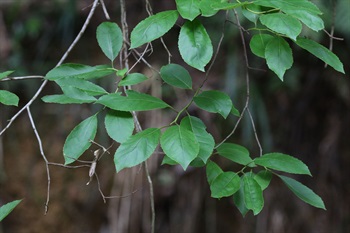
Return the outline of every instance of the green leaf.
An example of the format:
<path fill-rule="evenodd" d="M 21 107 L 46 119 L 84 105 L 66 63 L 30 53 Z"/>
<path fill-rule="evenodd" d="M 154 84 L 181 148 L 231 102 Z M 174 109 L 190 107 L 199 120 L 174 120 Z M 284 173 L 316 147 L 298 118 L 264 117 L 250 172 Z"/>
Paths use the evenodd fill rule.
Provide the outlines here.
<path fill-rule="evenodd" d="M 116 152 L 114 157 L 114 161 L 116 168 L 117 172 L 121 171 L 122 169 L 135 166 L 145 161 L 152 155 L 156 148 L 159 142 L 160 134 L 160 129 L 156 128 L 149 128 L 130 137 L 124 142 L 120 145 Z"/>
<path fill-rule="evenodd" d="M 100 78 L 111 74 L 115 72 L 115 70 L 109 66 L 103 65 L 94 66 L 94 67 L 86 65 L 69 63 L 67 64 L 63 64 L 51 70 L 46 74 L 45 78 L 49 80 L 56 80 L 62 78 L 70 78 L 87 79 Z"/>
<path fill-rule="evenodd" d="M 95 103 L 99 103 L 108 107 L 115 110 L 124 111 L 144 111 L 148 110 L 165 108 L 170 106 L 160 99 L 147 94 L 143 94 L 131 90 L 126 92 L 128 96 L 121 96 L 120 93 L 116 93 L 105 95 L 99 98 L 99 100 Z"/>
<path fill-rule="evenodd" d="M 249 151 L 244 147 L 237 144 L 231 143 L 223 143 L 216 149 L 219 155 L 220 155 L 236 163 L 244 165 L 252 164 L 253 160 L 250 158 Z"/>
<path fill-rule="evenodd" d="M 199 6 L 202 16 L 206 17 L 210 17 L 214 15 L 218 12 L 218 10 L 214 10 L 211 6 L 212 3 L 219 3 L 222 1 L 220 0 L 201 0 L 199 4 Z"/>
<path fill-rule="evenodd" d="M 298 174 L 304 174 L 312 176 L 308 168 L 303 162 L 296 158 L 289 155 L 284 154 L 280 153 L 267 153 L 269 154 L 265 154 L 260 157 L 254 159 L 255 164 L 266 167 L 272 169 L 289 173 Z"/>
<path fill-rule="evenodd" d="M 317 6 L 310 1 L 306 0 L 292 0 L 294 1 L 288 0 L 257 0 L 253 2 L 255 3 L 254 4 L 262 6 L 276 8 L 286 12 L 294 10 L 295 11 L 299 10 L 300 11 L 305 11 L 311 13 L 315 15 L 322 14 L 322 13 Z"/>
<path fill-rule="evenodd" d="M 98 43 L 101 49 L 106 56 L 113 62 L 114 60 L 117 56 L 121 49 L 123 42 L 123 37 L 122 32 L 118 25 L 116 23 L 108 22 L 102 22 L 97 28 L 96 35 Z"/>
<path fill-rule="evenodd" d="M 166 155 L 173 160 L 178 162 L 185 170 L 190 163 L 198 155 L 199 149 L 199 145 L 193 133 L 184 127 L 176 125 L 168 128 L 162 135 L 160 140 L 161 146 Z"/>
<path fill-rule="evenodd" d="M 113 110 L 109 110 L 106 115 L 105 120 L 105 127 L 108 134 L 112 139 L 120 143 L 122 143 L 126 141 L 132 134 L 134 129 L 134 120 L 132 114 L 129 112 L 117 111 Z"/>
<path fill-rule="evenodd" d="M 69 97 L 75 99 L 82 100 L 85 102 L 91 102 L 96 101 L 96 98 L 92 96 L 88 93 L 85 91 L 75 87 L 71 86 L 61 86 L 61 88 L 64 94 Z"/>
<path fill-rule="evenodd" d="M 293 61 L 292 51 L 288 43 L 281 37 L 274 37 L 274 38 L 270 40 L 266 47 L 265 52 L 265 56 L 267 63 L 268 67 L 283 81 L 283 77 L 286 70 L 292 67 Z"/>
<path fill-rule="evenodd" d="M 210 186 L 211 193 L 211 197 L 216 198 L 218 198 L 227 197 L 232 195 L 239 190 L 240 186 L 240 179 L 238 175 L 236 173 L 232 172 L 223 172 L 218 175 L 212 182 Z"/>
<path fill-rule="evenodd" d="M 252 4 L 249 2 L 235 3 L 225 2 L 221 1 L 220 3 L 212 3 L 211 6 L 214 10 L 231 10 L 245 5 Z"/>
<path fill-rule="evenodd" d="M 103 95 L 109 93 L 101 87 L 89 81 L 83 79 L 71 78 L 61 78 L 54 81 L 61 87 L 73 87 L 85 92 L 87 94 L 92 96 L 99 95 Z"/>
<path fill-rule="evenodd" d="M 63 148 L 63 152 L 65 160 L 65 165 L 72 163 L 76 160 L 90 147 L 91 143 L 90 141 L 94 139 L 97 131 L 97 126 L 98 122 L 97 120 L 97 116 L 96 114 L 86 119 L 80 123 L 71 131 L 66 140 Z"/>
<path fill-rule="evenodd" d="M 312 191 L 312 190 L 301 183 L 291 178 L 285 176 L 279 175 L 279 176 L 282 180 L 293 193 L 299 198 L 303 201 L 315 207 L 320 208 L 326 210 L 324 203 L 320 197 Z"/>
<path fill-rule="evenodd" d="M 250 209 L 247 209 L 245 202 L 244 189 L 243 178 L 241 178 L 240 185 L 240 186 L 239 190 L 235 193 L 234 192 L 233 199 L 234 203 L 238 209 L 241 213 L 243 217 L 246 215 L 249 210 Z"/>
<path fill-rule="evenodd" d="M 243 16 L 256 25 L 257 23 L 258 17 L 259 19 L 259 15 L 258 13 L 262 11 L 261 10 L 260 6 L 254 4 L 250 4 L 242 7 L 242 12 Z M 255 12 L 257 13 L 253 13 L 254 12 Z"/>
<path fill-rule="evenodd" d="M 196 105 L 200 108 L 209 112 L 215 113 L 219 113 L 221 115 L 225 118 L 230 114 L 233 105 L 231 100 L 229 96 L 225 93 L 218 91 L 205 91 L 193 98 Z"/>
<path fill-rule="evenodd" d="M 0 222 L 10 213 L 11 213 L 16 206 L 22 201 L 22 199 L 20 200 L 16 200 L 8 203 L 0 207 Z"/>
<path fill-rule="evenodd" d="M 256 181 L 251 174 L 247 174 L 243 176 L 244 194 L 244 198 L 246 206 L 246 208 L 252 210 L 254 214 L 255 215 L 259 214 L 263 208 L 264 204 L 263 192 L 262 191 L 261 187 Z"/>
<path fill-rule="evenodd" d="M 204 67 L 209 63 L 213 54 L 213 49 L 212 45 L 211 40 L 204 27 L 199 20 L 195 20 L 186 22 L 181 28 L 178 43 L 179 50 L 182 58 L 187 64 L 201 71 L 204 71 Z"/>
<path fill-rule="evenodd" d="M 15 71 L 4 71 L 6 72 L 1 72 L 0 75 L 0 80 L 6 78 L 7 77 Z"/>
<path fill-rule="evenodd" d="M 3 105 L 7 105 L 18 106 L 19 101 L 19 97 L 13 93 L 5 90 L 0 90 L 0 103 L 5 104 Z"/>
<path fill-rule="evenodd" d="M 66 104 L 76 104 L 91 103 L 96 101 L 94 100 L 89 100 L 75 99 L 67 96 L 63 94 L 61 95 L 50 95 L 42 97 L 42 101 L 43 101 L 46 103 Z"/>
<path fill-rule="evenodd" d="M 199 144 L 199 151 L 198 156 L 205 164 L 212 153 L 215 145 L 214 137 L 206 131 L 206 127 L 204 123 L 198 118 L 192 116 L 188 116 L 184 118 L 183 118 L 181 122 L 181 126 L 182 126 L 189 130 L 193 132 Z"/>
<path fill-rule="evenodd" d="M 267 44 L 271 41 L 274 37 L 268 34 L 255 34 L 251 39 L 249 44 L 252 52 L 257 56 L 263 58 L 265 58 L 265 52 Z"/>
<path fill-rule="evenodd" d="M 329 50 L 323 46 L 312 40 L 311 40 L 304 38 L 298 38 L 296 42 L 297 45 L 306 50 L 329 65 L 338 71 L 345 74 L 344 68 L 342 63 L 336 55 Z"/>
<path fill-rule="evenodd" d="M 192 79 L 189 73 L 186 69 L 179 65 L 175 64 L 169 64 L 167 65 L 162 67 L 160 71 L 161 78 L 168 84 L 173 86 L 176 87 L 186 89 L 192 89 Z"/>
<path fill-rule="evenodd" d="M 259 172 L 254 176 L 255 181 L 260 185 L 262 190 L 265 190 L 268 186 L 269 185 L 272 178 L 272 173 L 270 171 L 266 170 L 263 170 Z"/>
<path fill-rule="evenodd" d="M 138 84 L 146 80 L 148 80 L 148 78 L 144 75 L 140 73 L 133 73 L 129 74 L 125 77 L 119 82 L 118 86 L 126 86 Z"/>
<path fill-rule="evenodd" d="M 176 3 L 177 9 L 182 18 L 187 19 L 191 21 L 195 18 L 200 14 L 200 7 L 199 9 L 200 0 L 176 0 Z"/>
<path fill-rule="evenodd" d="M 210 160 L 207 163 L 206 170 L 207 180 L 209 184 L 210 186 L 216 178 L 222 173 L 223 173 L 223 171 L 217 164 Z"/>
<path fill-rule="evenodd" d="M 152 41 L 162 36 L 166 33 L 173 27 L 177 20 L 178 16 L 178 12 L 175 10 L 171 10 L 167 11 L 164 11 L 151 16 L 142 21 L 138 24 L 136 26 L 131 33 L 131 44 L 130 49 L 135 48 Z"/>
<path fill-rule="evenodd" d="M 260 16 L 259 19 L 261 23 L 270 29 L 278 33 L 283 34 L 295 41 L 297 36 L 301 33 L 302 27 L 302 23 L 301 25 L 300 21 L 293 17 L 282 13 L 272 13 L 270 14 L 265 14 Z"/>

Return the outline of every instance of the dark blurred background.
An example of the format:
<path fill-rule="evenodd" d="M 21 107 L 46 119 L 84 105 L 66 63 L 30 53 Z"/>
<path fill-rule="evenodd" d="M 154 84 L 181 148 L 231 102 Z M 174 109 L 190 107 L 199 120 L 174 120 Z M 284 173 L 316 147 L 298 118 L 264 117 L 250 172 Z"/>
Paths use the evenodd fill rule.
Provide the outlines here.
<path fill-rule="evenodd" d="M 350 62 L 350 0 L 314 0 L 324 13 L 323 18 L 328 32 L 334 26 L 336 37 L 345 39 L 333 41 L 333 50 L 343 62 L 347 75 L 339 74 L 306 52 L 293 45 L 294 66 L 285 74 L 285 81 L 281 82 L 266 66 L 265 62 L 249 53 L 250 66 L 266 71 L 250 70 L 251 84 L 251 109 L 264 152 L 282 152 L 299 158 L 309 166 L 314 177 L 292 176 L 312 189 L 323 198 L 327 211 L 314 208 L 300 201 L 278 179 L 273 179 L 269 188 L 264 192 L 265 208 L 256 218 L 250 212 L 243 218 L 230 198 L 211 199 L 204 168 L 190 168 L 184 172 L 180 167 L 160 166 L 161 155 L 154 155 L 149 161 L 155 192 L 156 218 L 156 232 L 188 233 L 192 232 L 215 233 L 238 232 L 246 233 L 283 232 L 297 233 L 350 233 L 350 142 L 350 86 L 349 82 Z M 116 144 L 111 149 L 111 154 L 104 157 L 98 164 L 97 170 L 104 195 L 119 196 L 104 203 L 95 180 L 87 187 L 88 169 L 68 169 L 51 166 L 51 190 L 49 212 L 44 217 L 44 205 L 46 198 L 46 169 L 27 116 L 24 112 L 0 139 L 0 205 L 16 199 L 25 199 L 0 225 L 0 232 L 120 232 L 125 233 L 150 232 L 150 214 L 149 189 L 143 166 L 116 173 L 112 162 Z M 30 1 L 0 0 L 0 71 L 15 70 L 14 76 L 31 75 L 43 75 L 55 66 L 79 31 L 90 9 L 92 1 L 72 0 Z M 61 106 L 43 103 L 39 98 L 32 106 L 33 115 L 43 142 L 45 153 L 51 162 L 63 163 L 62 149 L 65 138 L 75 125 L 97 110 L 95 106 L 83 105 L 73 105 Z M 241 110 L 245 101 L 245 65 L 242 45 L 237 27 L 232 23 L 225 28 L 225 38 L 205 89 L 218 89 L 227 91 L 237 108 Z M 96 27 L 106 19 L 99 6 L 84 36 L 65 61 L 92 65 L 109 63 L 98 47 L 95 37 Z M 174 90 L 162 84 L 159 78 L 147 66 L 140 64 L 133 70 L 152 77 L 151 81 L 136 88 L 163 98 L 179 109 L 191 98 L 190 93 Z M 238 118 L 232 117 L 225 121 L 217 116 L 194 109 L 189 110 L 204 120 L 217 142 L 223 139 L 232 129 Z M 43 81 L 38 79 L 20 81 L 0 82 L 0 88 L 10 90 L 19 95 L 21 107 L 30 99 Z M 254 158 L 259 153 L 249 118 L 245 117 L 236 132 L 228 141 L 241 144 L 249 149 Z M 128 22 L 130 30 L 142 19 L 147 17 L 144 0 L 127 0 L 126 5 Z M 170 122 L 174 116 L 164 112 L 154 111 L 139 115 L 143 128 L 161 126 Z M 210 19 L 200 18 L 211 36 L 215 49 L 219 40 L 225 15 L 221 13 Z M 157 40 L 153 45 L 153 54 L 147 57 L 148 62 L 157 69 L 167 61 L 167 53 Z M 173 55 L 172 62 L 183 64 L 177 50 L 178 25 L 163 38 Z M 104 0 L 112 20 L 120 25 L 120 8 L 119 1 Z M 2 129 L 19 108 L 0 106 L 0 128 Z M 328 47 L 331 41 L 325 32 L 314 33 L 306 29 L 302 33 Z M 175 8 L 174 1 L 151 1 L 154 12 Z M 112 143 L 105 133 L 101 123 L 96 141 L 107 147 Z M 187 67 L 198 86 L 204 77 L 202 73 Z M 226 161 L 213 157 L 226 171 L 238 169 Z M 108 90 L 115 89 L 114 80 L 106 78 L 99 81 Z M 58 87 L 49 83 L 42 95 L 60 92 Z M 92 160 L 92 147 L 82 158 Z M 243 26 L 247 28 L 253 26 L 248 22 L 242 21 Z M 247 43 L 252 34 L 244 34 Z M 232 13 L 230 19 L 235 20 Z"/>

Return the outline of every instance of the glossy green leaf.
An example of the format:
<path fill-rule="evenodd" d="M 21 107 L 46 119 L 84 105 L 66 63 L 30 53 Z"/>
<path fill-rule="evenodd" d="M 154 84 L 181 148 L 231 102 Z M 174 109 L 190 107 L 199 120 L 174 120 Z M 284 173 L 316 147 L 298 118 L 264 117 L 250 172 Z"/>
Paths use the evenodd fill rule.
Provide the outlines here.
<path fill-rule="evenodd" d="M 176 87 L 186 89 L 192 89 L 192 79 L 188 71 L 183 67 L 179 65 L 175 64 L 170 64 L 163 66 L 160 71 L 161 78 L 168 84 L 173 86 Z"/>
<path fill-rule="evenodd" d="M 320 197 L 312 191 L 312 190 L 301 183 L 291 178 L 285 176 L 279 175 L 279 176 L 282 180 L 293 193 L 303 201 L 315 207 L 320 208 L 326 210 L 324 203 Z"/>
<path fill-rule="evenodd" d="M 252 164 L 253 160 L 250 158 L 249 151 L 244 147 L 240 145 L 232 143 L 223 143 L 216 149 L 219 155 L 220 155 L 236 163 L 244 165 Z"/>
<path fill-rule="evenodd" d="M 345 73 L 342 62 L 339 59 L 336 55 L 325 47 L 312 40 L 304 38 L 298 38 L 296 42 L 297 45 L 306 50 L 329 65 L 335 69 L 336 70 L 342 73 Z"/>
<path fill-rule="evenodd" d="M 0 80 L 6 78 L 7 77 L 15 71 L 4 71 L 6 72 L 1 72 L 0 75 Z"/>
<path fill-rule="evenodd" d="M 99 95 L 103 95 L 109 93 L 101 87 L 89 81 L 83 79 L 71 78 L 61 78 L 54 81 L 61 87 L 73 87 L 85 92 L 87 94 L 92 96 Z"/>
<path fill-rule="evenodd" d="M 19 97 L 15 94 L 11 92 L 4 90 L 0 90 L 0 103 L 1 103 L 5 105 L 18 106 L 19 101 Z"/>
<path fill-rule="evenodd" d="M 182 58 L 187 64 L 201 71 L 204 71 L 204 67 L 209 63 L 213 54 L 213 49 L 212 45 L 211 40 L 206 30 L 199 20 L 195 20 L 186 22 L 181 28 L 178 43 L 179 50 Z"/>
<path fill-rule="evenodd" d="M 302 23 L 301 25 L 300 21 L 293 17 L 282 13 L 273 13 L 269 14 L 265 14 L 260 16 L 259 19 L 261 23 L 270 29 L 278 33 L 283 34 L 292 39 L 295 41 L 297 36 L 301 33 L 302 27 Z"/>
<path fill-rule="evenodd" d="M 201 15 L 205 17 L 210 17 L 214 15 L 219 11 L 212 8 L 214 7 L 211 7 L 211 4 L 215 3 L 219 3 L 222 1 L 220 0 L 201 0 L 199 4 L 200 12 L 201 10 Z"/>
<path fill-rule="evenodd" d="M 317 6 L 310 1 L 306 0 L 292 0 L 294 1 L 288 0 L 257 0 L 253 2 L 255 3 L 254 4 L 262 6 L 276 8 L 285 12 L 294 10 L 295 11 L 299 10 L 300 11 L 305 11 L 311 13 L 315 15 L 322 14 L 322 13 Z"/>
<path fill-rule="evenodd" d="M 249 2 L 233 3 L 222 1 L 219 3 L 216 2 L 211 4 L 211 7 L 216 10 L 231 10 L 239 7 L 243 7 L 241 6 L 252 4 Z"/>
<path fill-rule="evenodd" d="M 97 118 L 97 114 L 91 116 L 80 123 L 71 131 L 66 140 L 63 148 L 63 152 L 65 161 L 65 165 L 72 163 L 80 157 L 90 146 L 92 141 L 95 137 L 97 130 L 97 125 L 98 123 Z"/>
<path fill-rule="evenodd" d="M 249 210 L 250 209 L 247 209 L 245 202 L 244 189 L 243 178 L 241 178 L 240 185 L 240 186 L 239 190 L 235 193 L 234 192 L 233 199 L 234 203 L 238 209 L 241 213 L 243 217 L 246 215 Z"/>
<path fill-rule="evenodd" d="M 126 92 L 128 96 L 121 96 L 120 93 L 116 93 L 105 95 L 99 98 L 99 100 L 95 103 L 99 103 L 108 107 L 115 110 L 124 111 L 143 111 L 155 109 L 159 109 L 168 107 L 170 106 L 160 99 L 147 94 L 139 93 L 131 90 Z"/>
<path fill-rule="evenodd" d="M 149 128 L 130 137 L 124 142 L 120 145 L 116 152 L 114 157 L 114 161 L 116 168 L 117 172 L 121 171 L 122 169 L 135 166 L 145 161 L 152 155 L 156 148 L 159 142 L 160 134 L 160 129 L 156 128 Z"/>
<path fill-rule="evenodd" d="M 255 215 L 259 214 L 263 208 L 264 204 L 263 192 L 262 191 L 261 187 L 256 181 L 251 174 L 247 174 L 243 176 L 244 194 L 244 198 L 246 206 L 246 208 L 252 210 L 254 214 Z"/>
<path fill-rule="evenodd" d="M 166 155 L 173 160 L 178 162 L 185 170 L 193 159 L 198 155 L 199 149 L 199 145 L 194 134 L 186 128 L 182 126 L 175 125 L 170 127 L 165 131 L 161 137 L 160 143 L 163 150 Z"/>
<path fill-rule="evenodd" d="M 182 18 L 187 19 L 191 21 L 195 18 L 201 13 L 199 8 L 200 0 L 176 0 L 176 6 L 178 11 Z"/>
<path fill-rule="evenodd" d="M 70 78 L 87 79 L 100 78 L 111 74 L 115 72 L 115 70 L 109 66 L 104 65 L 92 66 L 77 64 L 67 63 L 69 64 L 63 64 L 51 70 L 46 74 L 45 78 L 49 80 L 56 80 L 62 78 Z"/>
<path fill-rule="evenodd" d="M 23 200 L 17 200 L 10 202 L 0 207 L 0 222 L 10 213 L 14 210 L 13 209 Z"/>
<path fill-rule="evenodd" d="M 66 104 L 76 104 L 91 103 L 96 101 L 94 100 L 88 100 L 76 99 L 66 96 L 68 95 L 61 94 L 63 95 L 50 95 L 42 97 L 42 101 L 43 101 L 46 103 Z"/>
<path fill-rule="evenodd" d="M 261 10 L 260 6 L 254 4 L 250 4 L 242 7 L 242 12 L 243 16 L 256 25 L 257 23 L 258 17 L 259 19 L 259 14 L 257 13 L 261 12 Z"/>
<path fill-rule="evenodd" d="M 178 16 L 178 12 L 175 10 L 170 10 L 168 11 L 163 11 L 154 15 L 148 17 L 142 21 L 138 24 L 136 26 L 131 33 L 131 49 L 138 47 L 146 43 L 148 43 L 162 36 L 166 33 L 173 27 L 177 20 Z"/>
<path fill-rule="evenodd" d="M 206 131 L 206 127 L 204 123 L 198 118 L 192 116 L 188 116 L 184 118 L 183 118 L 181 122 L 181 126 L 182 126 L 189 130 L 193 132 L 199 144 L 199 151 L 198 156 L 205 164 L 212 153 L 215 145 L 214 137 Z"/>
<path fill-rule="evenodd" d="M 132 114 L 129 112 L 110 110 L 109 110 L 106 115 L 105 120 L 105 127 L 108 134 L 112 139 L 120 143 L 122 143 L 126 141 L 132 134 L 134 130 L 134 120 Z"/>
<path fill-rule="evenodd" d="M 108 22 L 102 22 L 97 28 L 96 35 L 98 43 L 101 49 L 106 56 L 107 57 L 113 62 L 116 57 L 117 57 L 119 52 L 120 52 L 123 42 L 123 37 L 122 32 L 118 25 L 116 23 Z"/>
<path fill-rule="evenodd" d="M 265 56 L 267 63 L 268 67 L 283 81 L 283 77 L 287 69 L 291 68 L 293 61 L 292 51 L 288 43 L 281 37 L 274 37 L 274 38 L 270 40 L 266 46 L 265 52 Z"/>
<path fill-rule="evenodd" d="M 223 171 L 217 164 L 210 160 L 207 162 L 206 169 L 207 180 L 209 184 L 210 186 L 216 178 L 222 173 L 223 173 Z"/>
<path fill-rule="evenodd" d="M 312 176 L 308 168 L 303 162 L 296 158 L 289 155 L 284 154 L 280 153 L 267 153 L 269 154 L 265 154 L 260 157 L 254 159 L 255 164 L 266 167 L 272 169 L 289 173 L 298 174 L 304 174 Z"/>
<path fill-rule="evenodd" d="M 89 93 L 85 91 L 75 87 L 71 86 L 61 86 L 61 88 L 64 94 L 69 97 L 75 99 L 82 100 L 86 102 L 91 102 L 96 101 L 96 98 L 94 97 Z"/>
<path fill-rule="evenodd" d="M 212 198 L 218 198 L 227 197 L 232 195 L 239 190 L 240 186 L 240 178 L 236 173 L 232 172 L 223 172 L 218 175 L 212 182 L 210 186 L 211 194 Z"/>
<path fill-rule="evenodd" d="M 272 178 L 272 173 L 270 171 L 266 170 L 263 170 L 259 172 L 254 176 L 255 181 L 260 185 L 262 190 L 265 190 L 268 186 L 269 185 Z"/>
<path fill-rule="evenodd" d="M 196 105 L 200 108 L 209 112 L 215 113 L 219 113 L 221 115 L 225 118 L 230 114 L 233 105 L 231 100 L 229 96 L 225 93 L 218 91 L 205 91 L 193 98 Z"/>
<path fill-rule="evenodd" d="M 257 56 L 262 57 L 260 58 L 265 58 L 265 52 L 267 44 L 271 41 L 274 37 L 268 34 L 255 34 L 251 39 L 249 44 L 252 52 Z"/>
<path fill-rule="evenodd" d="M 138 84 L 143 82 L 149 79 L 144 75 L 140 73 L 132 73 L 130 74 L 129 74 L 125 77 L 119 82 L 118 86 L 126 86 Z"/>

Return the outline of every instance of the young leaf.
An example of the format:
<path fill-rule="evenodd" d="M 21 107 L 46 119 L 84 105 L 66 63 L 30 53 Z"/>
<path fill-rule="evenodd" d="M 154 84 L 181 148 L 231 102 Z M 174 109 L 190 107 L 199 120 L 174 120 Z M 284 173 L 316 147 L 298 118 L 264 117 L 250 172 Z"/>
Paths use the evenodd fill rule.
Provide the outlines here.
<path fill-rule="evenodd" d="M 166 155 L 173 160 L 178 162 L 185 170 L 193 159 L 198 155 L 199 149 L 199 145 L 193 133 L 184 127 L 176 125 L 170 127 L 165 131 L 161 137 L 160 142 L 162 148 Z"/>
<path fill-rule="evenodd" d="M 250 209 L 247 209 L 245 202 L 244 189 L 243 178 L 241 178 L 240 185 L 240 186 L 239 190 L 235 193 L 234 192 L 233 199 L 234 203 L 238 209 L 241 213 L 243 217 L 244 217 L 249 210 Z"/>
<path fill-rule="evenodd" d="M 186 69 L 179 65 L 175 64 L 169 64 L 167 65 L 162 67 L 160 71 L 161 78 L 167 83 L 175 87 L 186 89 L 192 89 L 192 79 L 189 73 Z"/>
<path fill-rule="evenodd" d="M 18 106 L 19 101 L 19 97 L 13 93 L 5 90 L 0 90 L 0 103 L 5 104 L 3 105 L 7 105 Z"/>
<path fill-rule="evenodd" d="M 293 193 L 303 201 L 315 207 L 320 208 L 326 210 L 324 203 L 321 198 L 310 189 L 301 183 L 291 178 L 285 176 L 279 175 L 279 176 L 282 180 Z"/>
<path fill-rule="evenodd" d="M 198 118 L 192 116 L 188 116 L 184 118 L 183 118 L 181 122 L 181 126 L 182 126 L 189 130 L 193 132 L 199 144 L 199 151 L 198 156 L 205 164 L 212 153 L 215 145 L 214 137 L 206 131 L 206 127 L 204 123 Z"/>
<path fill-rule="evenodd" d="M 210 186 L 211 194 L 212 198 L 218 198 L 227 197 L 232 195 L 239 190 L 240 186 L 240 179 L 238 175 L 236 173 L 232 172 L 223 172 L 218 175 L 212 182 Z"/>
<path fill-rule="evenodd" d="M 118 86 L 125 86 L 138 84 L 148 79 L 146 76 L 140 73 L 133 73 L 129 74 L 125 77 L 119 82 Z"/>
<path fill-rule="evenodd" d="M 250 158 L 249 152 L 246 148 L 237 144 L 231 143 L 223 143 L 216 149 L 219 155 L 220 155 L 234 162 L 239 164 L 246 165 L 250 164 L 254 161 Z"/>
<path fill-rule="evenodd" d="M 54 81 L 61 87 L 73 87 L 85 92 L 87 94 L 92 96 L 99 95 L 103 95 L 109 93 L 101 87 L 89 81 L 83 79 L 71 78 L 61 78 Z"/>
<path fill-rule="evenodd" d="M 199 9 L 200 0 L 176 0 L 176 3 L 177 9 L 180 14 L 182 18 L 187 19 L 191 21 L 195 18 L 200 14 L 200 7 Z"/>
<path fill-rule="evenodd" d="M 6 72 L 1 72 L 0 75 L 0 80 L 5 78 L 9 75 L 13 73 L 15 71 L 4 71 Z"/>
<path fill-rule="evenodd" d="M 11 213 L 14 208 L 22 201 L 22 199 L 20 200 L 16 200 L 8 203 L 0 207 L 0 222 L 10 213 Z"/>
<path fill-rule="evenodd" d="M 345 73 L 342 62 L 339 59 L 336 55 L 329 50 L 323 46 L 312 40 L 311 40 L 304 38 L 298 38 L 296 42 L 297 45 L 306 50 L 329 65 L 335 69 L 336 70 L 342 73 Z"/>
<path fill-rule="evenodd" d="M 124 142 L 120 145 L 116 152 L 114 157 L 114 161 L 116 168 L 117 172 L 121 171 L 122 169 L 135 166 L 141 163 L 146 160 L 152 155 L 156 148 L 159 142 L 160 134 L 160 129 L 156 128 L 149 128 L 136 134 L 130 137 Z"/>
<path fill-rule="evenodd" d="M 151 16 L 142 21 L 138 24 L 136 26 L 131 33 L 131 49 L 138 47 L 144 44 L 152 41 L 162 36 L 166 33 L 173 27 L 177 20 L 178 16 L 178 12 L 175 10 L 170 10 L 168 11 L 164 11 Z"/>
<path fill-rule="evenodd" d="M 243 176 L 244 194 L 244 198 L 246 206 L 246 208 L 252 210 L 254 214 L 255 215 L 259 214 L 261 211 L 264 205 L 264 201 L 263 194 L 261 187 L 256 181 L 251 174 L 247 174 Z"/>
<path fill-rule="evenodd" d="M 223 173 L 223 171 L 217 164 L 210 160 L 207 163 L 206 170 L 207 180 L 209 184 L 210 186 L 216 178 L 222 173 Z"/>
<path fill-rule="evenodd" d="M 226 94 L 222 92 L 218 91 L 205 91 L 193 98 L 196 105 L 200 108 L 209 112 L 215 113 L 219 113 L 221 115 L 225 118 L 229 115 L 232 107 L 232 102 L 229 96 Z"/>
<path fill-rule="evenodd" d="M 89 79 L 98 78 L 106 76 L 111 74 L 115 72 L 115 70 L 109 66 L 103 65 L 94 66 L 94 67 L 86 65 L 69 63 L 67 64 L 63 64 L 51 70 L 46 74 L 45 78 L 49 80 L 56 80 L 62 78 L 68 78 Z"/>
<path fill-rule="evenodd" d="M 124 111 L 143 111 L 155 109 L 159 109 L 168 107 L 170 106 L 160 99 L 147 94 L 139 93 L 131 90 L 126 92 L 128 96 L 121 96 L 120 93 L 116 93 L 105 95 L 99 98 L 99 100 L 95 103 L 99 103 L 108 107 L 115 110 Z"/>
<path fill-rule="evenodd" d="M 89 148 L 91 144 L 90 140 L 94 140 L 97 130 L 97 116 L 96 114 L 86 119 L 80 123 L 71 131 L 66 140 L 63 148 L 63 152 L 65 160 L 65 165 L 72 163 L 76 160 Z"/>
<path fill-rule="evenodd" d="M 265 154 L 260 157 L 254 159 L 255 164 L 266 167 L 272 169 L 289 173 L 298 174 L 304 174 L 312 176 L 308 168 L 303 162 L 296 158 L 289 155 L 284 154 L 280 153 L 267 153 L 269 154 Z"/>
<path fill-rule="evenodd" d="M 96 101 L 94 100 L 88 100 L 76 99 L 66 96 L 68 95 L 61 94 L 63 95 L 50 95 L 42 97 L 42 101 L 43 101 L 46 103 L 66 104 L 76 104 L 91 103 Z"/>
<path fill-rule="evenodd" d="M 301 33 L 302 27 L 302 23 L 301 25 L 300 21 L 293 17 L 282 13 L 273 13 L 269 14 L 265 14 L 260 16 L 259 19 L 261 23 L 270 29 L 278 33 L 284 34 L 285 35 L 295 41 L 297 36 Z"/>
<path fill-rule="evenodd" d="M 270 171 L 266 170 L 263 170 L 259 172 L 254 176 L 255 181 L 260 185 L 262 190 L 265 190 L 268 186 L 272 178 L 272 173 Z"/>
<path fill-rule="evenodd" d="M 109 110 L 106 115 L 105 120 L 105 127 L 108 134 L 112 139 L 120 143 L 122 143 L 126 141 L 132 134 L 134 129 L 134 120 L 132 114 L 129 112 L 117 111 L 113 110 Z"/>
<path fill-rule="evenodd" d="M 102 22 L 97 28 L 96 35 L 98 43 L 101 49 L 106 56 L 113 62 L 114 60 L 117 56 L 121 49 L 123 43 L 123 39 L 122 32 L 118 25 L 116 23 L 108 22 Z"/>
<path fill-rule="evenodd" d="M 265 52 L 267 44 L 271 41 L 270 40 L 274 38 L 274 37 L 268 34 L 255 34 L 251 39 L 249 44 L 252 52 L 257 56 L 263 58 L 265 58 Z"/>
<path fill-rule="evenodd" d="M 292 51 L 288 43 L 281 37 L 274 37 L 274 38 L 270 40 L 268 44 L 266 46 L 265 52 L 265 56 L 269 69 L 276 73 L 279 78 L 283 81 L 283 78 L 285 71 L 291 67 L 293 63 Z"/>
<path fill-rule="evenodd" d="M 187 64 L 201 71 L 204 71 L 204 67 L 209 63 L 213 54 L 213 49 L 212 45 L 211 40 L 204 27 L 199 20 L 195 20 L 186 22 L 181 28 L 178 43 L 179 50 L 182 58 Z"/>

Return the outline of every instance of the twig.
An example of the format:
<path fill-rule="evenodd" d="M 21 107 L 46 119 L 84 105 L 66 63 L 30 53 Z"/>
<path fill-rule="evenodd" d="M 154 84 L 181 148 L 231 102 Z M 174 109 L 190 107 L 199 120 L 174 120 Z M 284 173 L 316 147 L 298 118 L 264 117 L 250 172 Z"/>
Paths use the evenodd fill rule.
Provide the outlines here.
<path fill-rule="evenodd" d="M 45 204 L 45 210 L 44 214 L 46 215 L 48 211 L 50 196 L 50 183 L 51 183 L 49 167 L 48 163 L 49 163 L 44 152 L 43 148 L 42 141 L 35 125 L 30 109 L 29 105 L 26 109 L 27 109 L 28 116 L 32 127 L 38 142 L 39 148 L 41 155 L 45 162 L 46 169 L 47 175 L 47 196 Z"/>

